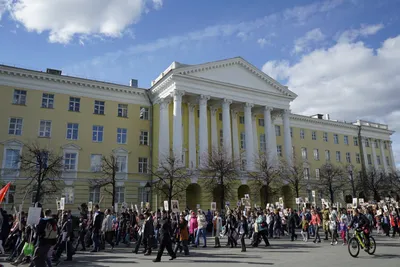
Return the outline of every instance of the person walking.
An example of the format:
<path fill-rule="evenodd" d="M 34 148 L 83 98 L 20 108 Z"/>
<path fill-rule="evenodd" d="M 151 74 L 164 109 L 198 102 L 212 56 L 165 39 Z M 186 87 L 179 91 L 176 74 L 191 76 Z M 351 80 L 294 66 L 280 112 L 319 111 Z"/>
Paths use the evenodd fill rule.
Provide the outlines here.
<path fill-rule="evenodd" d="M 205 215 L 203 211 L 199 209 L 198 212 L 197 222 L 198 226 L 196 238 L 195 244 L 194 248 L 195 247 L 199 246 L 199 241 L 200 235 L 202 235 L 204 243 L 203 246 L 203 248 L 207 247 L 206 242 L 206 231 L 207 223 Z"/>
<path fill-rule="evenodd" d="M 153 262 L 160 262 L 165 248 L 166 248 L 168 252 L 171 257 L 170 260 L 172 260 L 176 258 L 176 254 L 174 252 L 172 248 L 171 233 L 172 229 L 171 228 L 171 224 L 169 216 L 165 210 L 162 213 L 162 217 L 160 221 L 160 227 L 159 231 L 160 239 L 160 246 L 157 255 L 156 259 L 153 260 Z"/>
<path fill-rule="evenodd" d="M 102 224 L 103 217 L 103 213 L 100 210 L 99 205 L 96 204 L 94 208 L 93 225 L 92 231 L 93 249 L 91 252 L 98 252 L 100 249 L 100 236 Z"/>
<path fill-rule="evenodd" d="M 319 233 L 319 231 L 321 224 L 321 220 L 319 215 L 316 210 L 312 210 L 312 216 L 311 223 L 313 226 L 315 230 L 315 238 L 313 242 L 316 243 L 320 243 L 321 241 Z"/>
<path fill-rule="evenodd" d="M 291 239 L 291 241 L 297 240 L 297 234 L 295 233 L 297 225 L 299 224 L 299 220 L 300 220 L 298 215 L 295 211 L 294 213 L 291 208 L 289 208 L 288 213 L 288 219 L 287 221 L 288 231 L 290 235 Z"/>
<path fill-rule="evenodd" d="M 214 233 L 213 232 L 215 239 L 215 243 L 214 248 L 218 248 L 221 247 L 220 242 L 220 235 L 222 228 L 222 219 L 219 213 L 220 212 L 215 212 L 215 215 L 213 219 L 213 225 L 214 225 L 213 229 Z"/>
<path fill-rule="evenodd" d="M 241 245 L 241 252 L 246 252 L 245 236 L 246 236 L 249 234 L 248 223 L 247 219 L 245 215 L 239 215 L 240 222 L 239 223 L 239 230 Z"/>
<path fill-rule="evenodd" d="M 114 244 L 113 239 L 114 239 L 113 222 L 113 217 L 111 211 L 111 209 L 106 209 L 105 212 L 105 218 L 103 219 L 102 230 L 103 234 L 104 232 L 104 241 L 110 244 L 110 245 L 112 249 L 114 248 Z"/>

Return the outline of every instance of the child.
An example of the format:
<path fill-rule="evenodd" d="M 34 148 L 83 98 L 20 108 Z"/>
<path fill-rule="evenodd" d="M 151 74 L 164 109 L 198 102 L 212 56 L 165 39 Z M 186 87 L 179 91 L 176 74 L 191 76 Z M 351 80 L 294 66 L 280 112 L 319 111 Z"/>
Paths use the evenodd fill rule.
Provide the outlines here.
<path fill-rule="evenodd" d="M 303 238 L 303 241 L 306 242 L 308 241 L 309 235 L 308 237 L 309 233 L 308 231 L 309 225 L 309 223 L 305 215 L 304 217 L 303 215 L 302 220 L 302 227 L 301 234 Z"/>
<path fill-rule="evenodd" d="M 341 237 L 343 241 L 343 246 L 347 244 L 346 236 L 347 228 L 347 219 L 345 215 L 343 215 L 341 216 L 340 227 Z"/>

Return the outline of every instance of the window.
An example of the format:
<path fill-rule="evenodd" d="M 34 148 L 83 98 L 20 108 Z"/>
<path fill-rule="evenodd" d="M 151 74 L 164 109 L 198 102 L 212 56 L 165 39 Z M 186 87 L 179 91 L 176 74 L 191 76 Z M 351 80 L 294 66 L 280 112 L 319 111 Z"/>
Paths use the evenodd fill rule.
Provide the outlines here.
<path fill-rule="evenodd" d="M 42 98 L 42 103 L 41 107 L 44 108 L 50 108 L 50 109 L 54 108 L 54 94 L 43 93 Z"/>
<path fill-rule="evenodd" d="M 18 169 L 20 153 L 20 150 L 16 149 L 6 149 L 5 154 L 5 161 L 4 168 L 7 169 Z"/>
<path fill-rule="evenodd" d="M 140 119 L 145 120 L 149 120 L 149 108 L 145 107 L 140 107 Z"/>
<path fill-rule="evenodd" d="M 118 117 L 126 117 L 124 118 L 128 117 L 128 105 L 126 104 L 118 104 Z"/>
<path fill-rule="evenodd" d="M 345 145 L 349 145 L 348 136 L 344 136 L 344 143 Z"/>
<path fill-rule="evenodd" d="M 67 126 L 67 136 L 66 138 L 70 140 L 77 140 L 78 138 L 78 133 L 79 125 L 76 123 L 68 123 Z"/>
<path fill-rule="evenodd" d="M 146 131 L 141 131 L 140 138 L 140 144 L 143 145 L 148 145 L 148 132 Z"/>
<path fill-rule="evenodd" d="M 260 143 L 259 141 L 260 151 L 261 151 L 265 152 L 266 150 L 266 141 L 265 136 L 266 138 L 265 134 L 260 134 Z"/>
<path fill-rule="evenodd" d="M 338 134 L 334 134 L 333 136 L 334 140 L 334 144 L 339 144 L 339 141 Z"/>
<path fill-rule="evenodd" d="M 95 142 L 102 142 L 103 140 L 103 126 L 94 125 L 92 128 L 93 130 L 92 137 L 92 141 Z"/>
<path fill-rule="evenodd" d="M 127 129 L 123 128 L 117 128 L 117 143 L 120 144 L 126 144 L 127 142 Z"/>
<path fill-rule="evenodd" d="M 13 135 L 22 135 L 23 118 L 10 118 L 9 125 L 9 127 L 8 134 Z"/>
<path fill-rule="evenodd" d="M 239 116 L 239 122 L 240 124 L 244 124 L 245 123 L 244 119 L 245 121 L 244 116 Z"/>
<path fill-rule="evenodd" d="M 290 127 L 290 136 L 293 137 L 293 129 L 294 128 Z"/>
<path fill-rule="evenodd" d="M 146 158 L 139 157 L 138 164 L 138 172 L 141 173 L 147 173 L 148 171 L 148 159 Z"/>
<path fill-rule="evenodd" d="M 197 116 L 199 119 L 200 114 L 200 110 L 198 108 L 197 112 Z"/>
<path fill-rule="evenodd" d="M 375 148 L 379 148 L 378 140 L 374 140 L 375 146 Z"/>
<path fill-rule="evenodd" d="M 14 204 L 15 194 L 16 190 L 16 186 L 14 185 L 10 185 L 10 186 L 4 198 L 3 203 L 8 204 Z"/>
<path fill-rule="evenodd" d="M 66 198 L 65 199 L 65 204 L 74 204 L 74 188 L 72 187 L 65 187 L 62 193 L 62 197 Z"/>
<path fill-rule="evenodd" d="M 14 91 L 13 104 L 21 105 L 25 105 L 26 103 L 26 98 L 27 92 L 24 90 L 19 90 L 15 89 Z"/>
<path fill-rule="evenodd" d="M 220 135 L 219 144 L 221 148 L 223 145 L 223 131 L 221 128 L 220 133 Z"/>
<path fill-rule="evenodd" d="M 336 151 L 336 160 L 337 162 L 341 162 L 341 155 L 340 151 Z"/>
<path fill-rule="evenodd" d="M 387 166 L 390 166 L 390 163 L 389 158 L 390 157 L 386 156 L 386 160 Z"/>
<path fill-rule="evenodd" d="M 354 146 L 358 146 L 358 137 L 353 137 L 353 140 Z"/>
<path fill-rule="evenodd" d="M 318 169 L 315 169 L 315 175 L 316 179 L 319 179 L 320 177 L 320 169 L 316 168 Z"/>
<path fill-rule="evenodd" d="M 51 135 L 51 121 L 41 120 L 40 122 L 39 133 L 39 137 L 50 137 Z"/>
<path fill-rule="evenodd" d="M 223 117 L 222 113 L 219 113 L 219 121 L 222 121 Z"/>
<path fill-rule="evenodd" d="M 277 155 L 281 157 L 282 157 L 282 147 L 283 146 L 279 145 L 277 147 Z"/>
<path fill-rule="evenodd" d="M 264 119 L 258 119 L 259 126 L 264 127 L 265 126 L 265 122 Z"/>
<path fill-rule="evenodd" d="M 329 150 L 325 150 L 325 155 L 326 161 L 330 161 L 330 151 Z"/>
<path fill-rule="evenodd" d="M 127 157 L 125 156 L 118 156 L 117 158 L 117 162 L 118 172 L 121 172 L 126 173 L 127 171 Z"/>
<path fill-rule="evenodd" d="M 309 179 L 310 177 L 310 172 L 309 168 L 304 168 L 303 171 L 304 175 L 304 179 Z"/>
<path fill-rule="evenodd" d="M 379 155 L 377 155 L 377 161 L 378 165 L 381 165 L 381 159 Z"/>
<path fill-rule="evenodd" d="M 318 149 L 314 149 L 314 160 L 319 160 L 319 150 Z"/>
<path fill-rule="evenodd" d="M 121 203 L 125 202 L 125 187 L 124 187 L 119 186 L 115 188 L 116 199 L 117 203 Z"/>
<path fill-rule="evenodd" d="M 69 104 L 69 111 L 79 112 L 80 110 L 80 98 L 72 97 L 70 97 Z"/>
<path fill-rule="evenodd" d="M 102 101 L 95 100 L 94 107 L 94 114 L 103 115 L 104 115 L 105 107 L 105 103 L 106 102 Z"/>
<path fill-rule="evenodd" d="M 241 149 L 246 149 L 245 142 L 245 132 L 241 132 L 240 137 L 240 141 Z"/>
<path fill-rule="evenodd" d="M 346 152 L 346 161 L 347 163 L 351 163 L 351 157 L 350 152 Z"/>
<path fill-rule="evenodd" d="M 365 146 L 368 147 L 370 146 L 369 141 L 369 140 L 367 137 L 365 140 Z"/>
<path fill-rule="evenodd" d="M 324 142 L 328 142 L 328 134 L 329 133 L 325 132 L 323 134 L 323 140 Z"/>
<path fill-rule="evenodd" d="M 358 153 L 356 153 L 356 163 L 359 164 L 361 163 L 360 154 Z"/>
<path fill-rule="evenodd" d="M 94 172 L 99 172 L 101 171 L 102 161 L 102 155 L 100 154 L 92 154 L 91 157 L 91 171 Z"/>
<path fill-rule="evenodd" d="M 96 203 L 96 204 L 99 203 L 100 199 L 100 187 L 91 187 L 90 189 L 89 198 L 89 202 L 93 202 L 93 204 Z"/>
<path fill-rule="evenodd" d="M 312 140 L 317 140 L 317 135 L 316 131 L 312 131 Z"/>
<path fill-rule="evenodd" d="M 64 158 L 64 169 L 68 171 L 76 171 L 77 169 L 77 153 L 65 153 Z"/>
<path fill-rule="evenodd" d="M 276 136 L 281 136 L 281 129 L 279 125 L 275 125 L 275 132 Z"/>
<path fill-rule="evenodd" d="M 138 190 L 138 201 L 139 203 L 141 202 L 145 202 L 143 203 L 149 202 L 149 192 L 148 194 L 145 190 L 145 187 L 139 187 Z"/>
<path fill-rule="evenodd" d="M 388 142 L 384 142 L 384 149 L 387 149 L 388 148 L 387 143 Z"/>
<path fill-rule="evenodd" d="M 305 139 L 305 133 L 304 129 L 300 129 L 300 139 Z"/>
<path fill-rule="evenodd" d="M 372 165 L 372 161 L 371 154 L 367 154 L 367 160 L 369 165 Z"/>
<path fill-rule="evenodd" d="M 307 148 L 303 147 L 301 149 L 302 159 L 306 160 L 307 158 Z"/>

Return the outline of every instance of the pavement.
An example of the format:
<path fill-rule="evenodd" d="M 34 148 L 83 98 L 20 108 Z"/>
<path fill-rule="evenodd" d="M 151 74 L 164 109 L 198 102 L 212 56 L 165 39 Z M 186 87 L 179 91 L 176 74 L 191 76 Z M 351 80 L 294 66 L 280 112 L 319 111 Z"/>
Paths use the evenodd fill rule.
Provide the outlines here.
<path fill-rule="evenodd" d="M 348 252 L 348 248 L 340 243 L 335 246 L 331 246 L 329 241 L 325 241 L 315 244 L 310 241 L 306 243 L 301 240 L 291 242 L 287 237 L 280 239 L 270 239 L 271 247 L 264 247 L 263 241 L 258 248 L 247 248 L 247 252 L 241 252 L 240 247 L 236 248 L 232 248 L 224 247 L 216 249 L 212 248 L 213 243 L 213 239 L 209 238 L 209 247 L 205 248 L 190 248 L 190 256 L 180 256 L 178 253 L 178 258 L 169 262 L 169 256 L 165 253 L 162 258 L 161 263 L 153 263 L 152 261 L 156 256 L 156 251 L 150 256 L 145 256 L 141 254 L 132 254 L 132 248 L 119 246 L 112 250 L 106 246 L 106 250 L 98 253 L 82 252 L 78 252 L 74 256 L 73 262 L 61 262 L 57 267 L 73 267 L 77 266 L 94 267 L 110 266 L 115 267 L 126 267 L 135 264 L 142 266 L 154 266 L 161 265 L 166 267 L 179 266 L 186 267 L 193 266 L 198 267 L 205 266 L 209 267 L 218 266 L 234 266 L 248 264 L 255 266 L 302 267 L 318 266 L 319 267 L 346 266 L 359 267 L 374 267 L 378 266 L 391 267 L 400 267 L 400 237 L 392 238 L 374 235 L 377 244 L 376 255 L 369 255 L 365 252 L 361 250 L 358 258 L 352 258 Z M 226 244 L 226 239 L 222 239 L 220 244 Z M 12 266 L 7 263 L 1 263 L 5 266 Z"/>

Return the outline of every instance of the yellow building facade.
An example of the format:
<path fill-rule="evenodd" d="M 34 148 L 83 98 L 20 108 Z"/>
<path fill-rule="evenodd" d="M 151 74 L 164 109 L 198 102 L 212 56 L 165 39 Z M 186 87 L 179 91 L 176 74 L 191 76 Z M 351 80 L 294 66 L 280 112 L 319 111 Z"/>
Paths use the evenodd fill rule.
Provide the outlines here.
<path fill-rule="evenodd" d="M 162 206 L 163 196 L 155 192 L 146 192 L 145 187 L 148 182 L 154 182 L 148 170 L 158 165 L 171 153 L 181 160 L 193 174 L 179 206 L 193 208 L 198 205 L 204 209 L 210 209 L 210 203 L 218 198 L 201 188 L 201 175 L 196 170 L 204 164 L 204 156 L 214 149 L 222 146 L 227 150 L 227 154 L 240 162 L 241 172 L 234 187 L 235 192 L 229 201 L 233 204 L 245 194 L 250 194 L 254 203 L 262 204 L 262 190 L 258 191 L 247 172 L 257 170 L 257 155 L 266 152 L 271 160 L 285 159 L 292 163 L 294 157 L 308 162 L 304 167 L 304 179 L 310 182 L 309 192 L 314 184 L 318 184 L 319 168 L 327 161 L 339 164 L 350 165 L 359 170 L 362 164 L 389 172 L 396 167 L 389 137 L 394 133 L 385 125 L 360 120 L 351 123 L 331 120 L 328 115 L 303 116 L 291 113 L 290 105 L 297 95 L 240 57 L 197 65 L 187 65 L 174 62 L 154 81 L 149 89 L 126 86 L 66 76 L 51 71 L 47 73 L 4 66 L 0 66 L 0 129 L 0 141 L 4 148 L 0 152 L 2 182 L 13 181 L 13 186 L 5 201 L 7 209 L 20 204 L 25 196 L 25 205 L 32 204 L 23 192 L 28 179 L 11 163 L 16 154 L 23 152 L 24 145 L 35 142 L 52 149 L 64 157 L 63 188 L 60 193 L 46 199 L 45 204 L 51 207 L 55 206 L 55 199 L 65 195 L 67 200 L 67 209 L 74 209 L 82 203 L 91 201 L 108 207 L 112 206 L 110 195 L 89 183 L 98 176 L 97 170 L 101 156 L 116 155 L 119 160 L 120 170 L 118 174 L 117 201 L 135 204 L 150 201 L 153 208 Z M 294 199 L 287 187 L 281 191 L 287 205 L 293 205 Z"/>

